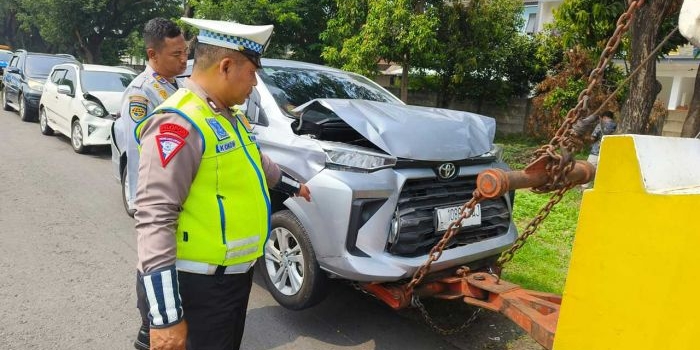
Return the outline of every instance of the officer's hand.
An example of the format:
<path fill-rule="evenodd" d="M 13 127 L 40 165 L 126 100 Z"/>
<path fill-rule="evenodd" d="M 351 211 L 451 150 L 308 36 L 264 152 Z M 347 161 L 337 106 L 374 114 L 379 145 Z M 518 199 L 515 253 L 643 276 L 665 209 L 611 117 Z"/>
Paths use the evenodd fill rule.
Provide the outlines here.
<path fill-rule="evenodd" d="M 150 328 L 150 350 L 185 350 L 185 347 L 187 335 L 187 325 L 185 320 L 184 320 L 170 327 L 157 329 L 155 328 Z"/>
<path fill-rule="evenodd" d="M 311 200 L 311 196 L 309 188 L 305 184 L 301 184 L 301 186 L 298 193 L 295 195 L 298 196 L 302 197 L 308 202 L 312 201 Z"/>

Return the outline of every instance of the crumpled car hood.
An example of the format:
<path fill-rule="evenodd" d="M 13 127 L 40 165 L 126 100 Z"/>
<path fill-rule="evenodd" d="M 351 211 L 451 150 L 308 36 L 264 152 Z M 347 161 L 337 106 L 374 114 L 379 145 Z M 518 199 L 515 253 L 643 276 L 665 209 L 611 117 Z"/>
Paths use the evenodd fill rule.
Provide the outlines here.
<path fill-rule="evenodd" d="M 107 110 L 111 114 L 115 114 L 119 112 L 121 105 L 121 99 L 124 92 L 100 91 L 89 91 L 89 93 L 99 99 L 103 105 Z"/>
<path fill-rule="evenodd" d="M 483 154 L 491 150 L 496 126 L 495 119 L 472 113 L 445 109 L 404 105 L 362 100 L 332 99 L 315 99 L 295 108 L 294 112 L 300 112 L 317 102 L 332 111 L 350 126 L 375 145 L 392 156 L 409 159 L 443 161 L 465 159 Z"/>

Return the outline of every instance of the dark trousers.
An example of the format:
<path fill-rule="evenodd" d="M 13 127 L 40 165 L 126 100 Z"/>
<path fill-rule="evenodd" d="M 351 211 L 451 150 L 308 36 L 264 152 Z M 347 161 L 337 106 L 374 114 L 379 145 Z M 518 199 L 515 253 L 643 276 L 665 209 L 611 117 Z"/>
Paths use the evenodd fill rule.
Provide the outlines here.
<path fill-rule="evenodd" d="M 244 330 L 247 307 L 253 279 L 253 267 L 249 272 L 242 274 L 216 275 L 203 275 L 178 271 L 179 292 L 182 300 L 184 318 L 187 322 L 188 329 L 187 350 L 236 350 L 240 348 L 241 341 Z M 150 323 L 148 316 L 148 304 L 144 286 L 141 278 L 137 278 L 137 305 L 147 328 Z"/>
<path fill-rule="evenodd" d="M 148 305 L 147 298 L 143 281 L 138 270 L 137 269 L 136 284 L 137 308 L 138 308 L 141 316 L 142 324 L 141 328 L 148 330 L 150 323 L 148 316 Z"/>

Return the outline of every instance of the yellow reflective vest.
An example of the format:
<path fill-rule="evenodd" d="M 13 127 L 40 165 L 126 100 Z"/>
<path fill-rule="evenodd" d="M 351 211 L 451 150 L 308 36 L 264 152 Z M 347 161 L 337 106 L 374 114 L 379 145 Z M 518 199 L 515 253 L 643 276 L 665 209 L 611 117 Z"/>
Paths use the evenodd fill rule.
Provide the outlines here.
<path fill-rule="evenodd" d="M 189 90 L 180 89 L 158 107 L 151 115 L 158 113 L 177 113 L 195 126 L 203 139 L 203 152 L 201 162 L 179 216 L 176 234 L 178 261 L 189 261 L 228 266 L 252 261 L 261 256 L 270 227 L 270 199 L 257 145 L 249 135 L 244 125 L 237 118 L 235 126 L 222 115 L 214 113 L 204 100 Z M 143 122 L 135 129 L 135 136 L 139 141 Z"/>

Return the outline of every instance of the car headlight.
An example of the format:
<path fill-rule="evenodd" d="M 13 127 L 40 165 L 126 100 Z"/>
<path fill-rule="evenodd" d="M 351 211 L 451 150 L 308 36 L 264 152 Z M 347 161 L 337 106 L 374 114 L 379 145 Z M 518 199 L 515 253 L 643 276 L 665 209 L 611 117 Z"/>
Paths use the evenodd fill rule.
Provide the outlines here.
<path fill-rule="evenodd" d="M 31 79 L 27 79 L 27 83 L 30 89 L 38 91 L 41 91 L 43 88 L 44 83 L 40 81 Z"/>
<path fill-rule="evenodd" d="M 396 158 L 391 156 L 374 152 L 363 148 L 333 143 L 323 142 L 321 146 L 325 152 L 326 156 L 326 166 L 331 169 L 347 171 L 364 172 L 371 172 L 386 168 L 393 167 L 396 163 Z"/>
<path fill-rule="evenodd" d="M 81 102 L 88 112 L 90 114 L 97 117 L 102 117 L 106 115 L 106 111 L 97 103 L 92 101 L 86 100 L 82 100 Z"/>
<path fill-rule="evenodd" d="M 475 158 L 491 158 L 491 157 L 495 158 L 495 160 L 499 162 L 503 161 L 503 146 L 499 144 L 494 144 L 492 148 L 487 152 Z"/>

